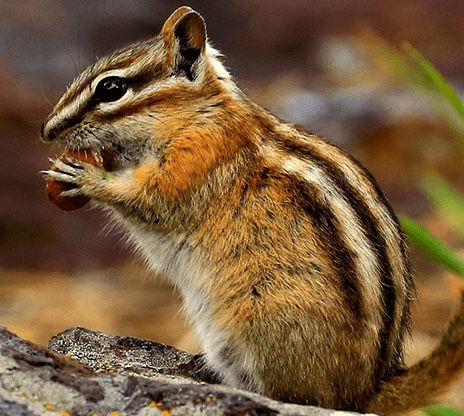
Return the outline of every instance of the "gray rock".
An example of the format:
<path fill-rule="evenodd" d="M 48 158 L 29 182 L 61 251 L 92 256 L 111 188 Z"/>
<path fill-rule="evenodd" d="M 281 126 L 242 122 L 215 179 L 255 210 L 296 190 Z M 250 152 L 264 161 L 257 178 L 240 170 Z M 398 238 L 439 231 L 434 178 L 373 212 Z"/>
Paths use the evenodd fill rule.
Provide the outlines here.
<path fill-rule="evenodd" d="M 179 376 L 188 377 L 199 382 L 214 383 L 219 383 L 219 379 L 213 374 L 208 372 L 205 367 L 203 358 L 201 354 L 193 355 L 164 344 L 133 337 L 110 336 L 105 334 L 77 327 L 65 331 L 53 337 L 49 342 L 48 348 L 58 353 L 68 355 L 96 372 L 103 372 L 158 378 L 162 375 Z"/>
<path fill-rule="evenodd" d="M 81 328 L 70 329 L 52 338 L 48 349 L 33 344 L 19 338 L 5 329 L 0 328 L 0 416 L 46 416 L 135 415 L 143 416 L 210 415 L 312 415 L 324 416 L 345 414 L 347 413 L 277 402 L 259 395 L 212 383 L 217 380 L 214 375 L 205 370 L 201 355 L 192 355 L 169 346 L 132 337 L 113 337 Z"/>

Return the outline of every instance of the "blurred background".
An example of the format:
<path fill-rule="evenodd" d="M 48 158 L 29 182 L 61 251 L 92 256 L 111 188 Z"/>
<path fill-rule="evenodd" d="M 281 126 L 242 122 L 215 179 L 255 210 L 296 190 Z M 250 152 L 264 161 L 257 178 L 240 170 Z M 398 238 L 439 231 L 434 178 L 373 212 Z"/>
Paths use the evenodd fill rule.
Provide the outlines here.
<path fill-rule="evenodd" d="M 412 216 L 459 253 L 464 251 L 464 239 L 433 195 L 445 185 L 439 180 L 446 180 L 459 192 L 464 190 L 463 162 L 464 136 L 458 120 L 415 79 L 414 68 L 404 63 L 401 43 L 407 41 L 429 59 L 457 89 L 462 91 L 464 76 L 464 2 L 460 0 L 395 0 L 388 2 L 361 0 L 264 0 L 194 1 L 187 2 L 206 18 L 210 40 L 225 54 L 226 64 L 239 84 L 253 99 L 277 115 L 332 140 L 363 162 L 375 175 L 397 212 Z M 155 35 L 168 15 L 185 1 L 137 0 L 0 0 L 0 324 L 32 341 L 45 344 L 52 335 L 76 324 L 116 335 L 135 335 L 171 344 L 195 352 L 198 346 L 179 310 L 180 300 L 177 293 L 161 276 L 153 280 L 114 233 L 104 231 L 105 217 L 87 208 L 64 213 L 48 201 L 39 171 L 48 166 L 47 157 L 54 156 L 54 149 L 38 141 L 40 124 L 74 76 L 94 59 L 131 42 Z M 459 296 L 459 280 L 437 263 L 412 246 L 413 265 L 417 272 L 418 300 L 414 305 L 413 340 L 408 347 L 408 360 L 412 363 L 431 349 L 445 327 Z M 464 383 L 459 384 L 447 397 L 448 402 L 464 408 Z"/>

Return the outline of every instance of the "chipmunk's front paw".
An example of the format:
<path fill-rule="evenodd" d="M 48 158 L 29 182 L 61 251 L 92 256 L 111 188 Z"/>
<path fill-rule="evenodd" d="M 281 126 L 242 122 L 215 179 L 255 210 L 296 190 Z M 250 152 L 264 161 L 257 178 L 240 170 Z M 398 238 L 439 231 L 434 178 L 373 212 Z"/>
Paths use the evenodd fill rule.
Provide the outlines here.
<path fill-rule="evenodd" d="M 97 191 L 101 182 L 107 175 L 106 171 L 102 168 L 95 166 L 91 164 L 82 162 L 70 157 L 54 160 L 50 160 L 53 164 L 52 168 L 41 172 L 47 181 L 55 181 L 70 185 L 58 195 L 61 197 L 68 197 L 87 196 L 92 198 Z"/>

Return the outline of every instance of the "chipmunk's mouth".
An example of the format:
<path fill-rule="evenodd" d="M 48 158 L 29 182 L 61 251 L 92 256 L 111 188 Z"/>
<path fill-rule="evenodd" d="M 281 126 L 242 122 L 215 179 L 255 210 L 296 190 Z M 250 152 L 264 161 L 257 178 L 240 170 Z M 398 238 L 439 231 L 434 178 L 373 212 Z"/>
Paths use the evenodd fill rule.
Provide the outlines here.
<path fill-rule="evenodd" d="M 70 157 L 75 159 L 101 167 L 107 171 L 112 172 L 117 170 L 121 168 L 120 164 L 117 159 L 116 154 L 114 150 L 107 147 L 101 148 L 99 149 L 87 147 L 67 146 L 62 154 L 60 158 L 66 157 Z"/>
<path fill-rule="evenodd" d="M 91 127 L 87 125 L 82 125 L 77 128 L 71 130 L 62 136 L 60 141 L 55 143 L 61 148 L 62 152 L 66 153 L 81 154 L 85 156 L 90 154 L 99 166 L 110 172 L 118 171 L 137 166 L 143 158 L 146 153 L 149 146 L 148 140 L 137 139 L 137 140 L 126 139 L 110 128 L 106 129 Z"/>

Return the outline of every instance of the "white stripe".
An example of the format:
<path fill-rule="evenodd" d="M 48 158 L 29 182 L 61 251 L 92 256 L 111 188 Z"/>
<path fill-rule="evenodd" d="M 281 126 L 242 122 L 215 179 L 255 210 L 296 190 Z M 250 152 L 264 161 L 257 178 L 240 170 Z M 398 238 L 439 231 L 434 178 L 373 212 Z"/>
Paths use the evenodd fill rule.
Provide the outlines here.
<path fill-rule="evenodd" d="M 88 101 L 92 94 L 90 87 L 89 87 L 82 91 L 80 95 L 69 104 L 56 113 L 49 119 L 44 127 L 44 135 L 45 137 L 56 127 L 65 120 L 71 118 L 80 112 L 83 107 Z M 63 101 L 67 94 L 65 94 L 60 100 L 54 108 L 59 108 L 62 101 Z"/>
<path fill-rule="evenodd" d="M 116 69 L 103 72 L 94 78 L 73 101 L 54 114 L 48 121 L 44 127 L 44 135 L 46 138 L 47 134 L 65 120 L 70 119 L 78 114 L 84 107 L 93 95 L 98 84 L 102 79 L 113 76 L 124 78 L 130 78 L 136 76 L 148 67 L 156 65 L 154 57 L 159 57 L 159 51 L 155 54 L 148 53 L 144 56 L 131 63 L 130 67 Z M 210 64 L 216 74 L 224 80 L 223 85 L 227 87 L 232 94 L 237 89 L 231 80 L 230 75 L 218 58 L 221 54 L 208 44 L 206 44 L 205 55 L 197 64 L 200 68 L 206 64 L 205 59 Z M 138 93 L 137 96 L 144 97 L 170 87 L 184 81 L 180 78 L 170 77 L 165 80 L 154 82 Z M 135 95 L 131 89 L 121 99 L 110 103 L 100 103 L 97 109 L 102 113 L 110 113 L 134 99 Z M 60 108 L 61 104 L 70 93 L 71 89 L 81 86 L 82 73 L 73 83 L 54 108 Z M 203 71 L 195 82 L 200 85 L 203 80 L 204 72 Z M 99 63 L 106 62 L 107 58 L 104 58 L 95 64 L 94 68 L 98 68 Z"/>
<path fill-rule="evenodd" d="M 137 75 L 142 69 L 150 64 L 151 60 L 147 59 L 140 59 L 127 68 L 117 69 L 103 72 L 94 78 L 89 85 L 85 87 L 81 93 L 69 104 L 62 108 L 51 117 L 44 127 L 44 136 L 47 136 L 50 131 L 52 130 L 65 120 L 70 119 L 79 113 L 84 107 L 93 95 L 96 87 L 101 80 L 107 77 L 114 76 L 125 78 Z M 71 89 L 75 86 L 80 87 L 80 77 L 78 77 L 71 85 L 68 90 L 58 102 L 54 108 L 60 108 L 61 104 L 69 94 Z M 126 101 L 119 100 L 113 104 L 122 105 L 131 97 L 129 91 L 125 95 Z M 103 110 L 107 110 L 114 111 L 114 106 Z"/>
<path fill-rule="evenodd" d="M 405 265 L 400 248 L 401 237 L 398 233 L 396 224 L 391 217 L 389 211 L 382 202 L 377 200 L 376 195 L 371 189 L 374 186 L 366 182 L 364 172 L 355 164 L 340 150 L 334 151 L 332 147 L 328 149 L 327 144 L 312 140 L 311 145 L 316 147 L 319 152 L 331 162 L 338 164 L 345 174 L 348 181 L 353 187 L 359 191 L 363 199 L 366 203 L 371 214 L 375 219 L 385 240 L 387 258 L 391 259 L 390 263 L 392 270 L 392 277 L 395 288 L 396 296 L 396 307 L 394 321 L 399 326 L 400 319 L 405 302 L 406 286 L 404 277 L 405 269 Z M 300 143 L 308 145 L 304 137 L 300 137 Z"/>
<path fill-rule="evenodd" d="M 352 207 L 342 196 L 339 189 L 325 174 L 322 170 L 313 164 L 278 150 L 272 146 L 266 144 L 262 146 L 263 155 L 270 163 L 275 162 L 284 171 L 295 175 L 311 184 L 321 191 L 321 196 L 336 214 L 340 225 L 341 238 L 348 248 L 356 254 L 354 260 L 358 277 L 361 284 L 363 298 L 367 300 L 367 306 L 371 305 L 366 312 L 372 315 L 371 327 L 377 334 L 382 325 L 382 318 L 381 309 L 382 295 L 377 257 L 370 244 L 369 240 L 365 235 L 362 227 Z"/>

